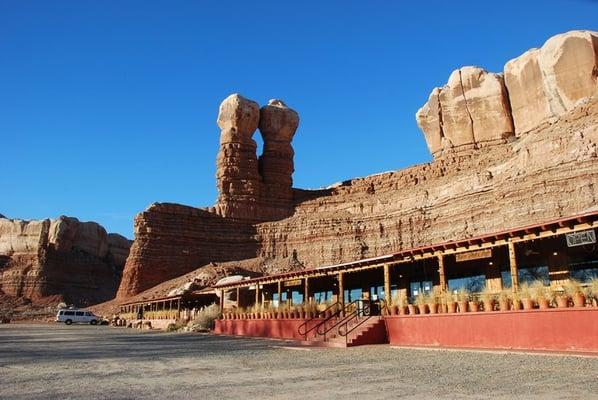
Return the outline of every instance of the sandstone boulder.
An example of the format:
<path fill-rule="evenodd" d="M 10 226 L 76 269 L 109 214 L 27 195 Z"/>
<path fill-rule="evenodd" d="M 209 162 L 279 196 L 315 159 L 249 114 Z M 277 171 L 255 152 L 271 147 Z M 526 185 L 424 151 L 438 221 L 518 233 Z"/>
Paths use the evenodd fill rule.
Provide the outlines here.
<path fill-rule="evenodd" d="M 479 67 L 464 67 L 454 71 L 450 76 L 447 84 L 441 88 L 435 88 L 430 95 L 427 103 L 416 114 L 417 123 L 424 133 L 429 148 L 432 154 L 436 155 L 443 149 L 466 146 L 469 148 L 504 140 L 514 133 L 506 89 L 502 77 L 497 74 L 491 73 Z"/>
<path fill-rule="evenodd" d="M 527 132 L 544 122 L 551 121 L 555 118 L 572 109 L 579 100 L 595 95 L 598 91 L 598 33 L 590 31 L 573 31 L 551 37 L 540 49 L 533 49 L 510 61 L 505 66 L 504 71 L 505 81 L 509 94 L 515 129 L 517 136 Z"/>

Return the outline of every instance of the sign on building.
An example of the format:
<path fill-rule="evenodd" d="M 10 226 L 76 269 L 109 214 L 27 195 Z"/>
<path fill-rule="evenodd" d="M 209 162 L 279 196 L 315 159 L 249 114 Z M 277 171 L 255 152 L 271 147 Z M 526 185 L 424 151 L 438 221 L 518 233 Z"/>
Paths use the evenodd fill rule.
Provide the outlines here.
<path fill-rule="evenodd" d="M 568 247 L 573 247 L 583 245 L 596 243 L 596 235 L 594 230 L 588 230 L 584 231 L 576 232 L 566 234 L 566 241 Z"/>
<path fill-rule="evenodd" d="M 302 282 L 302 280 L 300 279 L 294 279 L 296 280 L 285 281 L 284 284 L 285 287 L 300 286 Z"/>
<path fill-rule="evenodd" d="M 481 249 L 483 250 L 479 250 L 461 253 L 456 253 L 455 258 L 456 262 L 470 261 L 472 260 L 489 258 L 492 257 L 492 250 L 490 249 Z"/>

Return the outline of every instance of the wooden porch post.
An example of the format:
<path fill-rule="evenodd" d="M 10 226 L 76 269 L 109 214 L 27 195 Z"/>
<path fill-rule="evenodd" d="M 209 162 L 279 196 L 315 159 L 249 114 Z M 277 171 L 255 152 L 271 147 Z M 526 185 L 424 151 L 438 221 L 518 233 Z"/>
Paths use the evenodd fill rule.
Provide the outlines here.
<path fill-rule="evenodd" d="M 383 265 L 384 275 L 384 291 L 386 304 L 390 306 L 392 302 L 391 296 L 391 292 L 390 271 L 390 266 L 389 264 L 385 264 Z"/>
<path fill-rule="evenodd" d="M 260 303 L 259 298 L 259 283 L 256 283 L 255 292 L 255 304 L 256 308 Z"/>
<path fill-rule="evenodd" d="M 237 306 L 238 308 L 241 307 L 240 294 L 240 287 L 237 286 L 236 291 Z"/>
<path fill-rule="evenodd" d="M 345 305 L 344 298 L 344 276 L 343 272 L 339 272 L 338 275 L 338 297 L 337 301 L 341 304 L 341 316 L 344 316 L 344 309 Z"/>
<path fill-rule="evenodd" d="M 518 270 L 516 254 L 515 246 L 513 242 L 509 242 L 508 245 L 510 268 L 512 284 L 512 290 L 513 292 L 517 291 L 519 286 L 518 283 Z"/>
<path fill-rule="evenodd" d="M 278 305 L 281 306 L 282 304 L 282 281 L 278 281 L 277 283 L 278 287 L 277 286 L 278 296 Z"/>
<path fill-rule="evenodd" d="M 310 302 L 309 287 L 309 278 L 307 277 L 305 278 L 304 287 L 304 303 L 306 304 Z"/>
<path fill-rule="evenodd" d="M 224 293 L 225 293 L 223 289 L 221 289 L 220 292 L 220 313 L 223 314 L 224 312 Z"/>
<path fill-rule="evenodd" d="M 437 255 L 438 263 L 439 281 L 441 293 L 445 293 L 447 290 L 447 285 L 445 271 L 444 255 Z"/>

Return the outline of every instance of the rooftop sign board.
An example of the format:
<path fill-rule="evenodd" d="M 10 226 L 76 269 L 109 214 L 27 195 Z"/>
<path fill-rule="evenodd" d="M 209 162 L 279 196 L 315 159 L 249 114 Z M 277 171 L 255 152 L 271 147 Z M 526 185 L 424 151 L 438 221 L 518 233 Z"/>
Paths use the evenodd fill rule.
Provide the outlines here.
<path fill-rule="evenodd" d="M 594 230 L 588 230 L 566 234 L 566 238 L 567 246 L 569 247 L 582 246 L 580 245 L 592 244 L 596 243 L 596 235 Z"/>
<path fill-rule="evenodd" d="M 492 249 L 483 249 L 481 250 L 472 251 L 461 253 L 457 253 L 455 256 L 455 261 L 458 262 L 468 261 L 488 258 L 492 257 Z"/>

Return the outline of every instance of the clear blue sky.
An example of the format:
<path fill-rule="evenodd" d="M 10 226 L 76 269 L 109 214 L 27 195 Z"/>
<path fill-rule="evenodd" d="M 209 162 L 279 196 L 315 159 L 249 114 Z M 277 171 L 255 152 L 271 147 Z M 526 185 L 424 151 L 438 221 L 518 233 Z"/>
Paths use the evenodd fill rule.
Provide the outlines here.
<path fill-rule="evenodd" d="M 598 29 L 598 2 L 589 1 L 504 1 L 496 2 L 304 1 L 300 2 L 268 1 L 12 1 L 0 0 L 0 144 L 1 148 L 0 213 L 12 218 L 34 219 L 67 215 L 100 222 L 109 230 L 132 237 L 132 217 L 153 202 L 174 202 L 196 206 L 211 206 L 216 199 L 215 168 L 219 131 L 215 123 L 219 102 L 235 91 L 264 105 L 271 98 L 280 98 L 300 113 L 301 121 L 295 140 L 295 187 L 316 188 L 349 178 L 398 169 L 431 160 L 413 116 L 434 86 L 443 86 L 452 70 L 464 65 L 480 65 L 492 71 L 501 71 L 505 62 L 532 47 L 539 47 L 551 35 L 574 29 Z"/>

